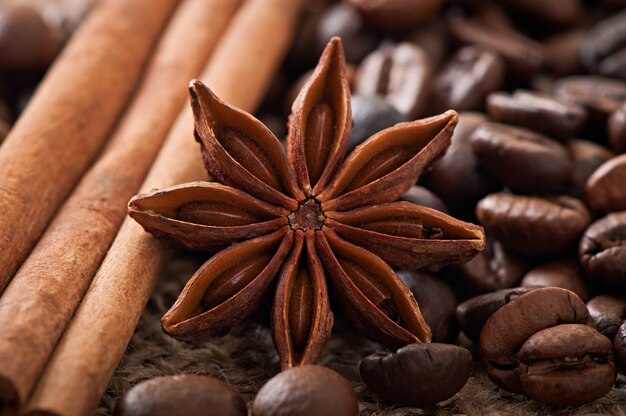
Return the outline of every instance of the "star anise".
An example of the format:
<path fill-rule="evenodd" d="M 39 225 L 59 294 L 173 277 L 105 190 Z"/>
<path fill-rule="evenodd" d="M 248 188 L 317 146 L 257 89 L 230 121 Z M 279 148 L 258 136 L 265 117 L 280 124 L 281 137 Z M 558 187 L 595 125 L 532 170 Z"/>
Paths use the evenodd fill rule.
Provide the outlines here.
<path fill-rule="evenodd" d="M 327 282 L 348 316 L 361 331 L 391 346 L 430 341 L 431 333 L 412 294 L 395 274 L 392 268 L 412 269 L 468 260 L 484 246 L 483 229 L 428 208 L 397 200 L 418 178 L 422 171 L 448 148 L 458 115 L 452 111 L 427 119 L 401 123 L 375 134 L 344 158 L 352 122 L 342 43 L 337 37 L 329 42 L 313 75 L 298 96 L 289 121 L 288 152 L 268 128 L 251 115 L 221 101 L 199 81 L 190 82 L 191 102 L 194 114 L 196 139 L 200 142 L 204 165 L 217 182 L 194 182 L 135 196 L 129 203 L 129 214 L 148 231 L 172 244 L 191 250 L 217 252 L 191 278 L 173 307 L 161 318 L 164 331 L 177 339 L 193 341 L 225 333 L 232 326 L 248 318 L 256 310 L 278 275 L 271 321 L 274 340 L 283 368 L 315 362 L 331 330 L 333 318 L 329 305 Z"/>

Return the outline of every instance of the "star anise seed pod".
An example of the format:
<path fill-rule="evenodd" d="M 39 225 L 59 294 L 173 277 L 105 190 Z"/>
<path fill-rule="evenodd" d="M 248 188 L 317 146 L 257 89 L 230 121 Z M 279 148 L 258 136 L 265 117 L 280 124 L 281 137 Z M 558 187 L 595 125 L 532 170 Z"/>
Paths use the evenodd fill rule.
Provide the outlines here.
<path fill-rule="evenodd" d="M 191 278 L 173 307 L 161 318 L 164 331 L 177 339 L 194 341 L 221 334 L 253 314 L 270 288 L 276 287 L 272 318 L 273 337 L 283 368 L 316 362 L 332 328 L 333 318 L 329 304 L 327 282 L 352 322 L 365 333 L 393 347 L 416 342 L 430 342 L 431 333 L 411 292 L 403 285 L 392 268 L 418 268 L 468 260 L 485 246 L 483 228 L 457 220 L 437 211 L 410 203 L 395 201 L 416 181 L 423 170 L 447 149 L 458 115 L 453 111 L 422 120 L 402 123 L 377 133 L 344 158 L 351 126 L 350 94 L 345 75 L 345 65 L 342 44 L 337 37 L 329 42 L 314 73 L 295 101 L 290 121 L 287 153 L 269 129 L 251 115 L 222 102 L 199 81 L 191 81 L 190 92 L 196 131 L 206 169 L 217 182 L 194 182 L 136 196 L 129 202 L 129 214 L 151 233 L 169 243 L 190 250 L 216 252 Z"/>

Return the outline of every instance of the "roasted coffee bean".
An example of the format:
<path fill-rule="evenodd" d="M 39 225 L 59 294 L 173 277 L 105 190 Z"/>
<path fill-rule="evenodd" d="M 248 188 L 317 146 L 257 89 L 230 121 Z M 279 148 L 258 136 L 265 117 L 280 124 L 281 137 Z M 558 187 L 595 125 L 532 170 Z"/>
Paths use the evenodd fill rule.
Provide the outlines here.
<path fill-rule="evenodd" d="M 364 358 L 359 365 L 360 375 L 367 387 L 384 401 L 402 406 L 421 407 L 434 404 L 452 397 L 465 385 L 470 375 L 472 363 L 472 356 L 467 349 L 453 345 L 433 343 L 408 344 L 400 349 L 395 353 L 378 352 Z"/>
<path fill-rule="evenodd" d="M 479 23 L 468 20 L 455 19 L 450 22 L 449 28 L 452 34 L 457 40 L 463 44 L 475 44 L 483 46 L 496 52 L 504 59 L 507 69 L 511 74 L 521 78 L 528 78 L 539 70 L 545 64 L 545 52 L 542 45 L 517 32 L 512 29 L 508 30 L 495 29 L 483 26 Z"/>
<path fill-rule="evenodd" d="M 481 200 L 477 206 L 477 216 L 479 221 L 486 229 L 490 233 L 508 249 L 520 254 L 533 255 L 553 255 L 558 254 L 574 246 L 583 232 L 589 224 L 591 219 L 589 213 L 585 207 L 579 200 L 565 196 L 551 196 L 543 198 L 502 193 L 494 193 Z"/>
<path fill-rule="evenodd" d="M 476 5 L 475 10 L 471 17 L 472 20 L 477 22 L 486 27 L 496 30 L 515 32 L 515 28 L 511 19 L 501 6 L 501 2 L 487 2 L 483 1 Z"/>
<path fill-rule="evenodd" d="M 569 323 L 592 325 L 592 321 L 584 304 L 580 298 L 572 292 L 560 288 L 549 287 L 531 290 L 499 308 L 486 322 L 481 332 L 479 342 L 481 358 L 490 379 L 497 385 L 507 391 L 520 393 L 524 391 L 519 379 L 518 354 L 520 348 L 526 340 L 539 331 L 558 325 Z"/>
<path fill-rule="evenodd" d="M 441 67 L 448 55 L 448 50 L 447 33 L 445 24 L 442 19 L 435 18 L 428 21 L 421 25 L 416 29 L 408 33 L 403 40 L 414 44 L 418 46 L 427 54 L 434 69 Z"/>
<path fill-rule="evenodd" d="M 272 378 L 259 390 L 252 405 L 252 416 L 315 416 L 322 415 L 355 416 L 359 415 L 358 401 L 350 382 L 333 370 L 320 366 L 306 365 L 300 367 L 296 367 L 283 371 Z"/>
<path fill-rule="evenodd" d="M 472 148 L 481 168 L 495 180 L 517 192 L 547 193 L 563 189 L 571 177 L 572 171 L 572 161 L 566 148 L 559 143 L 547 137 L 524 128 L 510 126 L 492 122 L 486 122 L 475 129 L 470 138 Z"/>
<path fill-rule="evenodd" d="M 429 104 L 432 67 L 428 57 L 422 49 L 408 42 L 404 42 L 394 46 L 384 46 L 367 56 L 359 67 L 355 76 L 354 89 L 357 94 L 368 95 L 381 95 L 398 110 L 410 119 L 415 119 L 424 115 Z"/>
<path fill-rule="evenodd" d="M 611 147 L 620 153 L 626 153 L 626 100 L 623 105 L 613 112 L 608 121 L 608 134 Z"/>
<path fill-rule="evenodd" d="M 315 38 L 316 42 L 316 46 L 314 51 L 315 59 L 319 56 L 330 39 L 335 36 L 341 37 L 345 53 L 346 61 L 353 64 L 359 64 L 365 56 L 375 49 L 378 43 L 378 37 L 370 31 L 366 30 L 363 20 L 358 12 L 351 6 L 345 3 L 338 3 L 329 7 L 320 19 Z"/>
<path fill-rule="evenodd" d="M 353 123 L 348 145 L 348 151 L 350 151 L 374 134 L 397 123 L 409 120 L 393 106 L 380 96 L 366 96 L 355 94 L 351 96 L 352 117 Z"/>
<path fill-rule="evenodd" d="M 145 381 L 135 386 L 126 392 L 118 402 L 114 412 L 114 416 L 206 416 L 212 415 L 227 416 L 247 416 L 246 404 L 238 392 L 220 380 L 206 376 L 191 374 L 182 374 L 180 375 L 159 377 Z"/>
<path fill-rule="evenodd" d="M 574 29 L 574 30 L 558 33 L 544 40 L 543 44 L 546 51 L 547 64 L 551 71 L 556 74 L 562 76 L 571 75 L 582 71 L 582 63 L 580 57 L 580 47 L 586 34 L 585 29 Z"/>
<path fill-rule="evenodd" d="M 520 285 L 524 287 L 545 287 L 547 286 L 558 287 L 572 291 L 576 294 L 584 301 L 588 300 L 589 292 L 584 276 L 583 271 L 580 266 L 577 259 L 568 258 L 550 261 L 539 266 L 529 271 L 522 280 Z"/>
<path fill-rule="evenodd" d="M 622 290 L 626 288 L 626 212 L 619 212 L 610 214 L 594 222 L 585 232 L 580 242 L 579 249 L 580 260 L 583 267 L 589 277 L 610 287 Z"/>
<path fill-rule="evenodd" d="M 457 215 L 466 218 L 470 218 L 474 215 L 473 208 L 478 200 L 496 189 L 495 183 L 478 169 L 478 165 L 469 141 L 469 137 L 476 127 L 485 121 L 486 117 L 479 113 L 461 112 L 459 116 L 459 121 L 453 133 L 450 146 L 443 157 L 431 165 L 431 170 L 424 175 L 424 184 L 443 200 L 446 205 Z"/>
<path fill-rule="evenodd" d="M 505 69 L 503 60 L 495 52 L 480 46 L 467 46 L 458 51 L 438 74 L 434 81 L 433 94 L 435 112 L 442 112 L 451 108 L 460 111 L 479 110 L 484 107 L 485 97 L 490 93 L 500 88 L 503 82 Z"/>
<path fill-rule="evenodd" d="M 517 286 L 524 275 L 530 269 L 531 265 L 529 260 L 507 252 L 500 242 L 488 236 L 485 250 L 477 254 L 474 258 L 467 262 L 460 265 L 459 268 L 464 281 L 469 285 L 471 290 L 480 293 L 490 292 L 496 290 Z"/>
<path fill-rule="evenodd" d="M 529 397 L 544 403 L 558 405 L 580 405 L 591 402 L 605 395 L 612 389 L 617 374 L 611 341 L 594 329 L 586 325 L 566 324 L 544 329 L 531 336 L 522 346 L 519 353 L 519 372 L 522 389 Z"/>
<path fill-rule="evenodd" d="M 511 95 L 505 92 L 499 92 L 490 94 L 487 99 L 487 110 L 490 118 L 498 122 L 524 127 L 547 135 L 552 138 L 560 140 L 570 138 L 579 132 L 587 117 L 586 111 L 583 107 L 576 104 L 568 103 L 551 96 L 527 90 L 517 90 Z"/>
<path fill-rule="evenodd" d="M 605 76 L 626 79 L 626 11 L 612 16 L 600 22 L 588 32 L 582 45 L 580 51 L 583 63 L 590 72 Z"/>
<path fill-rule="evenodd" d="M 562 79 L 555 83 L 554 90 L 554 94 L 558 97 L 571 102 L 584 106 L 588 111 L 591 118 L 598 120 L 603 121 L 623 103 L 626 99 L 626 82 L 616 79 L 607 78 L 596 76 L 571 76 Z"/>
<path fill-rule="evenodd" d="M 585 198 L 585 188 L 588 179 L 598 167 L 616 155 L 608 149 L 596 143 L 585 140 L 575 139 L 571 139 L 566 144 L 573 162 L 573 168 L 570 186 L 570 192 L 572 196 L 583 199 Z"/>
<path fill-rule="evenodd" d="M 626 373 L 626 321 L 619 327 L 614 340 L 614 349 L 617 361 L 622 373 Z"/>
<path fill-rule="evenodd" d="M 388 31 L 396 31 L 409 28 L 421 22 L 427 21 L 437 13 L 441 8 L 443 4 L 443 0 L 385 0 L 372 2 L 371 0 L 347 0 L 345 1 L 355 7 L 361 14 L 369 26 Z"/>
<path fill-rule="evenodd" d="M 614 339 L 618 329 L 623 323 L 626 316 L 626 298 L 605 294 L 596 296 L 587 302 L 587 307 L 598 331 L 611 340 Z"/>
<path fill-rule="evenodd" d="M 607 161 L 597 168 L 589 178 L 586 185 L 586 198 L 588 203 L 593 209 L 604 212 L 612 212 L 626 210 L 626 154 L 622 154 Z"/>
<path fill-rule="evenodd" d="M 474 343 L 478 343 L 480 334 L 485 323 L 497 310 L 517 297 L 534 289 L 530 287 L 518 287 L 503 289 L 480 295 L 469 299 L 457 306 L 456 313 L 457 320 L 464 334 Z"/>
<path fill-rule="evenodd" d="M 540 0 L 504 0 L 501 2 L 514 12 L 534 20 L 540 20 L 549 24 L 560 26 L 570 25 L 578 21 L 583 13 L 583 7 L 580 0 L 561 0 L 557 2 L 553 2 Z"/>
<path fill-rule="evenodd" d="M 57 35 L 44 21 L 39 13 L 29 7 L 3 3 L 0 7 L 0 68 L 15 69 L 46 68 L 51 62 L 60 48 L 60 40 Z"/>
<path fill-rule="evenodd" d="M 432 192 L 422 186 L 414 185 L 406 192 L 401 196 L 401 199 L 407 201 L 420 205 L 435 209 L 442 212 L 447 213 L 448 211 L 447 207 L 439 197 Z"/>
<path fill-rule="evenodd" d="M 405 285 L 410 289 L 416 300 L 420 308 L 422 315 L 431 329 L 433 342 L 449 342 L 454 340 L 458 332 L 455 320 L 456 298 L 449 286 L 438 278 L 432 275 L 424 273 L 412 271 L 400 271 L 397 274 Z"/>

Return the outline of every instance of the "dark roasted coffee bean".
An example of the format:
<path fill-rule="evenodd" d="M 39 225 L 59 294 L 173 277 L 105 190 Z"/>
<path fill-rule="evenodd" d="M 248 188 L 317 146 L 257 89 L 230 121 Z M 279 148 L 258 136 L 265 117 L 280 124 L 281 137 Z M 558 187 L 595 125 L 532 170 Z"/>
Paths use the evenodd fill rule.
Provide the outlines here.
<path fill-rule="evenodd" d="M 510 73 L 518 77 L 524 78 L 528 78 L 539 70 L 545 64 L 545 53 L 542 45 L 517 32 L 512 29 L 508 30 L 503 30 L 486 27 L 477 22 L 473 22 L 469 20 L 454 19 L 450 23 L 450 29 L 454 37 L 463 44 L 475 44 L 483 46 L 497 52 L 503 58 Z"/>
<path fill-rule="evenodd" d="M 556 191 L 565 187 L 572 174 L 572 161 L 566 148 L 559 143 L 547 137 L 524 128 L 511 126 L 487 121 L 475 129 L 470 138 L 472 148 L 481 168 L 495 180 L 517 192 L 547 193 Z"/>
<path fill-rule="evenodd" d="M 524 391 L 519 379 L 518 354 L 520 348 L 528 338 L 541 330 L 566 323 L 592 325 L 592 321 L 584 304 L 580 298 L 572 292 L 559 288 L 549 287 L 531 290 L 499 308 L 486 322 L 481 332 L 479 342 L 481 358 L 490 379 L 497 385 L 507 391 L 520 393 Z"/>
<path fill-rule="evenodd" d="M 44 21 L 38 12 L 26 6 L 13 5 L 5 2 L 0 5 L 0 68 L 15 69 L 46 68 L 51 62 L 60 48 L 61 41 L 57 35 Z"/>
<path fill-rule="evenodd" d="M 113 416 L 207 416 L 211 415 L 230 416 L 247 416 L 246 404 L 238 392 L 220 380 L 206 376 L 191 374 L 183 374 L 179 375 L 159 377 L 145 381 L 135 386 L 125 393 L 118 402 Z"/>
<path fill-rule="evenodd" d="M 605 395 L 612 389 L 617 374 L 611 341 L 594 329 L 586 325 L 566 324 L 547 328 L 532 335 L 522 346 L 519 353 L 520 366 L 519 371 L 522 389 L 529 397 L 544 403 L 558 405 L 580 405 L 591 402 Z"/>
<path fill-rule="evenodd" d="M 384 46 L 367 56 L 359 67 L 355 76 L 354 87 L 356 93 L 364 95 L 381 95 L 398 110 L 410 119 L 415 119 L 424 115 L 429 104 L 432 69 L 428 56 L 421 48 L 407 42 L 404 42 L 394 46 Z"/>
<path fill-rule="evenodd" d="M 477 216 L 479 221 L 486 229 L 490 233 L 508 249 L 517 253 L 529 255 L 553 255 L 561 253 L 574 246 L 577 242 L 580 236 L 590 223 L 590 215 L 586 208 L 579 200 L 565 196 L 552 196 L 543 198 L 502 193 L 495 193 L 488 196 L 480 201 L 477 207 Z"/>
<path fill-rule="evenodd" d="M 623 323 L 626 316 L 626 298 L 605 294 L 596 296 L 587 302 L 587 307 L 598 331 L 611 340 L 614 339 L 618 329 Z"/>
<path fill-rule="evenodd" d="M 511 19 L 505 10 L 501 6 L 501 2 L 489 2 L 483 1 L 475 7 L 476 9 L 471 17 L 472 20 L 477 22 L 486 27 L 496 30 L 515 32 L 515 28 Z"/>
<path fill-rule="evenodd" d="M 574 30 L 558 33 L 544 40 L 543 44 L 546 51 L 547 64 L 551 71 L 557 75 L 564 76 L 571 75 L 580 72 L 582 68 L 582 63 L 580 57 L 580 47 L 586 34 L 585 29 L 574 29 Z"/>
<path fill-rule="evenodd" d="M 431 19 L 406 35 L 403 40 L 414 44 L 418 46 L 427 54 L 434 69 L 441 67 L 447 57 L 449 48 L 447 40 L 447 34 L 446 27 L 442 19 Z"/>
<path fill-rule="evenodd" d="M 295 367 L 281 372 L 268 381 L 258 392 L 252 405 L 252 416 L 315 416 L 322 415 L 355 416 L 359 415 L 358 402 L 355 393 L 350 382 L 333 370 L 320 366 L 307 365 L 299 367 Z"/>
<path fill-rule="evenodd" d="M 462 330 L 469 339 L 478 344 L 480 333 L 485 323 L 497 310 L 517 297 L 535 288 L 528 287 L 517 287 L 513 288 L 503 289 L 480 295 L 469 299 L 457 306 L 456 313 L 457 320 Z"/>
<path fill-rule="evenodd" d="M 514 12 L 521 14 L 533 20 L 540 20 L 547 23 L 560 26 L 570 25 L 578 21 L 583 13 L 583 7 L 580 0 L 560 0 L 557 2 L 538 0 L 504 0 L 501 2 Z"/>
<path fill-rule="evenodd" d="M 470 286 L 471 290 L 480 293 L 490 292 L 496 290 L 518 286 L 520 281 L 524 275 L 531 267 L 530 261 L 526 259 L 507 252 L 504 248 L 501 243 L 488 236 L 486 246 L 484 251 L 477 254 L 474 258 L 467 262 L 460 265 L 459 268 L 464 281 Z"/>
<path fill-rule="evenodd" d="M 383 352 L 375 353 L 364 358 L 359 365 L 360 374 L 366 386 L 384 401 L 402 406 L 421 407 L 434 404 L 452 397 L 465 385 L 470 375 L 472 363 L 472 356 L 467 349 L 453 345 L 432 343 L 408 344 L 400 349 L 395 353 Z"/>
<path fill-rule="evenodd" d="M 557 81 L 554 87 L 554 92 L 557 97 L 562 98 L 568 101 L 582 105 L 588 110 L 590 117 L 603 121 L 623 103 L 626 99 L 626 82 L 616 79 L 607 78 L 596 76 L 571 76 Z"/>
<path fill-rule="evenodd" d="M 434 81 L 433 94 L 435 112 L 443 112 L 450 108 L 460 111 L 479 110 L 483 108 L 486 96 L 501 87 L 504 79 L 504 62 L 495 52 L 480 46 L 467 46 L 458 51 L 438 74 Z"/>
<path fill-rule="evenodd" d="M 581 263 L 589 277 L 610 287 L 622 290 L 626 288 L 626 212 L 619 212 L 610 214 L 594 222 L 585 232 L 580 242 L 579 251 Z"/>
<path fill-rule="evenodd" d="M 432 164 L 431 170 L 424 175 L 424 184 L 443 200 L 446 205 L 457 215 L 467 218 L 473 217 L 473 207 L 479 199 L 496 189 L 495 183 L 478 169 L 478 165 L 469 141 L 469 137 L 476 127 L 486 120 L 485 116 L 479 113 L 461 112 L 459 116 L 459 121 L 452 135 L 451 144 L 446 153 L 442 158 Z"/>
<path fill-rule="evenodd" d="M 429 274 L 412 271 L 400 271 L 397 274 L 405 285 L 410 289 L 418 304 L 424 318 L 431 329 L 433 342 L 448 342 L 453 340 L 458 333 L 458 331 L 455 320 L 456 298 L 449 286 L 438 278 Z"/>
<path fill-rule="evenodd" d="M 346 61 L 353 64 L 359 64 L 365 56 L 375 49 L 378 43 L 378 39 L 376 35 L 365 29 L 363 20 L 358 12 L 351 6 L 345 3 L 338 3 L 327 8 L 326 12 L 321 17 L 318 25 L 315 38 L 316 42 L 316 47 L 314 52 L 316 59 L 321 53 L 328 42 L 332 37 L 337 36 L 341 37 L 344 47 Z"/>
<path fill-rule="evenodd" d="M 491 119 L 499 122 L 528 128 L 559 140 L 570 138 L 579 132 L 587 117 L 586 111 L 583 107 L 576 104 L 566 102 L 551 96 L 527 90 L 517 90 L 511 95 L 504 92 L 491 93 L 487 99 L 487 110 Z"/>
<path fill-rule="evenodd" d="M 369 26 L 384 30 L 392 31 L 396 31 L 409 28 L 421 22 L 427 21 L 435 15 L 441 8 L 443 4 L 443 0 L 385 0 L 372 2 L 371 0 L 344 0 L 359 11 Z"/>
<path fill-rule="evenodd" d="M 397 123 L 409 120 L 393 106 L 380 96 L 366 96 L 355 94 L 351 96 L 352 117 L 353 123 L 348 145 L 348 151 L 350 151 L 374 134 Z"/>
<path fill-rule="evenodd" d="M 609 160 L 596 169 L 589 178 L 586 185 L 586 196 L 588 204 L 594 209 L 604 212 L 612 212 L 626 210 L 626 154 L 623 154 Z"/>
<path fill-rule="evenodd" d="M 572 291 L 576 294 L 585 302 L 588 298 L 588 288 L 584 276 L 583 271 L 580 266 L 577 259 L 569 258 L 550 261 L 539 266 L 529 271 L 522 280 L 520 285 L 526 287 L 545 287 L 547 286 L 558 287 Z"/>
<path fill-rule="evenodd" d="M 612 16 L 600 22 L 588 32 L 582 45 L 580 51 L 583 63 L 590 72 L 605 76 L 626 79 L 626 11 Z"/>
<path fill-rule="evenodd" d="M 439 197 L 432 192 L 422 186 L 414 185 L 406 192 L 401 196 L 401 199 L 407 201 L 420 205 L 435 209 L 442 212 L 447 213 L 448 211 L 446 206 Z"/>
<path fill-rule="evenodd" d="M 585 199 L 585 188 L 588 179 L 598 167 L 616 155 L 608 149 L 596 143 L 585 140 L 575 139 L 571 139 L 566 144 L 573 162 L 573 168 L 570 186 L 570 192 L 574 197 Z"/>
<path fill-rule="evenodd" d="M 618 330 L 614 339 L 614 349 L 617 361 L 622 373 L 626 373 L 626 321 L 621 324 Z"/>
<path fill-rule="evenodd" d="M 608 121 L 608 134 L 611 147 L 620 153 L 626 153 L 626 100 L 623 105 L 613 112 Z"/>

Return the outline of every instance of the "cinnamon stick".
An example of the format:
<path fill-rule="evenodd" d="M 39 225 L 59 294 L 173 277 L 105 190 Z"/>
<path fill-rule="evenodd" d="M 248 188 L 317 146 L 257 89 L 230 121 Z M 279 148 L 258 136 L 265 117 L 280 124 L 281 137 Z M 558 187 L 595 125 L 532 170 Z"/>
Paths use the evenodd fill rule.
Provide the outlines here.
<path fill-rule="evenodd" d="M 27 407 L 27 412 L 43 412 L 54 415 L 70 415 L 91 414 L 96 407 L 128 343 L 167 257 L 168 251 L 136 223 L 127 218 L 121 229 L 46 369 Z M 201 78 L 224 100 L 251 112 L 257 105 L 292 37 L 294 23 L 302 7 L 302 0 L 248 0 L 236 16 L 211 59 L 211 63 Z M 191 111 L 186 109 L 178 118 L 163 148 L 142 187 L 143 191 L 206 177 L 198 148 L 191 133 L 193 124 Z"/>
<path fill-rule="evenodd" d="M 0 299 L 0 402 L 0 409 L 16 408 L 27 399 L 60 337 L 71 319 L 125 217 L 127 201 L 139 188 L 177 116 L 184 104 L 187 92 L 185 86 L 190 79 L 198 76 L 220 36 L 241 0 L 184 0 L 172 18 L 157 47 L 135 97 L 101 157 L 86 174 L 39 241 Z"/>
<path fill-rule="evenodd" d="M 44 229 L 53 214 L 76 183 L 100 148 L 131 93 L 154 42 L 177 3 L 177 0 L 107 0 L 99 3 L 75 34 L 50 70 L 22 115 L 0 148 L 0 294 Z"/>

